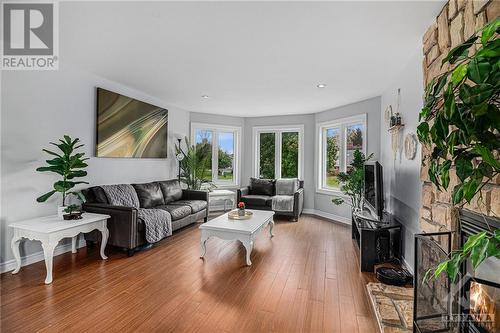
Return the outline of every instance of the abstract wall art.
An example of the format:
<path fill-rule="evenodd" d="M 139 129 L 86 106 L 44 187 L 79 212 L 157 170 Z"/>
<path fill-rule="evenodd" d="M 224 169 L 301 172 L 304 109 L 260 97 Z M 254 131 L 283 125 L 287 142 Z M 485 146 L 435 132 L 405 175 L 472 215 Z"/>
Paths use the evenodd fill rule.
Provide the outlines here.
<path fill-rule="evenodd" d="M 103 157 L 128 158 L 167 158 L 168 119 L 168 110 L 163 108 L 140 101 L 123 95 L 100 88 L 97 88 L 97 115 L 96 138 L 96 157 Z"/>

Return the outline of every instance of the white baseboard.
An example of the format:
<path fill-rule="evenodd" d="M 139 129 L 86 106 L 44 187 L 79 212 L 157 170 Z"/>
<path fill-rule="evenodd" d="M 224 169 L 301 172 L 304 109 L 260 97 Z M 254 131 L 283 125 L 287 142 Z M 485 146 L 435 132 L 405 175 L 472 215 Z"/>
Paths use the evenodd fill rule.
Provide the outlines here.
<path fill-rule="evenodd" d="M 303 209 L 303 213 L 306 214 L 319 216 L 327 219 L 339 222 L 345 224 L 351 225 L 351 219 L 341 216 L 333 214 L 318 210 L 314 209 Z"/>
<path fill-rule="evenodd" d="M 44 256 L 43 251 L 40 251 L 21 257 L 21 266 L 26 266 L 44 260 Z M 8 261 L 0 263 L 0 273 L 11 271 L 15 269 L 16 265 L 15 259 L 13 259 Z M 71 251 L 71 241 L 70 243 L 57 246 L 54 251 L 54 256 L 56 256 Z M 78 243 L 77 248 L 85 247 L 86 245 L 85 241 L 81 237 Z"/>

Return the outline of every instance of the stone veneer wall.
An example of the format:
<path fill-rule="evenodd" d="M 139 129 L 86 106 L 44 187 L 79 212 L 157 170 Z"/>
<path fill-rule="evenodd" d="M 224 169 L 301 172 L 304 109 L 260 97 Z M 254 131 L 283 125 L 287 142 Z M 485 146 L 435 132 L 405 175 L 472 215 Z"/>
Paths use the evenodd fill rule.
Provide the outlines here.
<path fill-rule="evenodd" d="M 441 61 L 451 49 L 468 39 L 471 35 L 488 22 L 493 20 L 500 15 L 500 0 L 484 0 L 480 1 L 466 0 L 450 0 L 443 8 L 436 20 L 428 29 L 423 38 L 423 57 L 424 87 L 434 78 L 451 68 L 446 64 L 441 68 Z M 458 214 L 452 209 L 451 200 L 451 191 L 458 181 L 454 170 L 450 170 L 450 182 L 448 191 L 440 192 L 429 180 L 427 167 L 422 166 L 421 173 L 421 178 L 423 182 L 422 199 L 422 205 L 420 213 L 420 227 L 423 232 L 453 231 L 457 229 Z M 463 207 L 484 215 L 500 217 L 500 176 L 485 186 L 481 196 L 477 195 L 470 204 Z M 422 152 L 425 153 L 425 147 L 422 147 Z"/>

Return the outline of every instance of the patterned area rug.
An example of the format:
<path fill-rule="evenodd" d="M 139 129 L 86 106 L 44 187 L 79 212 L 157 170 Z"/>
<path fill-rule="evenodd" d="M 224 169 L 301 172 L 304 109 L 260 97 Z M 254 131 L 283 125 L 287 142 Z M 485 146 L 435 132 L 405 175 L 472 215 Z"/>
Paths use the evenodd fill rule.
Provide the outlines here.
<path fill-rule="evenodd" d="M 384 333 L 405 333 L 412 332 L 413 322 L 413 290 L 414 289 L 387 285 L 380 283 L 374 283 L 372 282 L 367 284 L 367 288 L 370 299 L 375 312 L 380 329 Z"/>

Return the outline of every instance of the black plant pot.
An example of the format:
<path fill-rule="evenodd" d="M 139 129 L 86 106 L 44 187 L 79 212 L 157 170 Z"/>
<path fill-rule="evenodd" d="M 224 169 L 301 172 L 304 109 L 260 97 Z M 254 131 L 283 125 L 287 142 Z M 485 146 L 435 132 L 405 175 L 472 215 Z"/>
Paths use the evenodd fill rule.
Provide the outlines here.
<path fill-rule="evenodd" d="M 74 213 L 64 214 L 63 217 L 64 220 L 77 220 L 82 218 L 82 212 L 76 212 Z"/>

